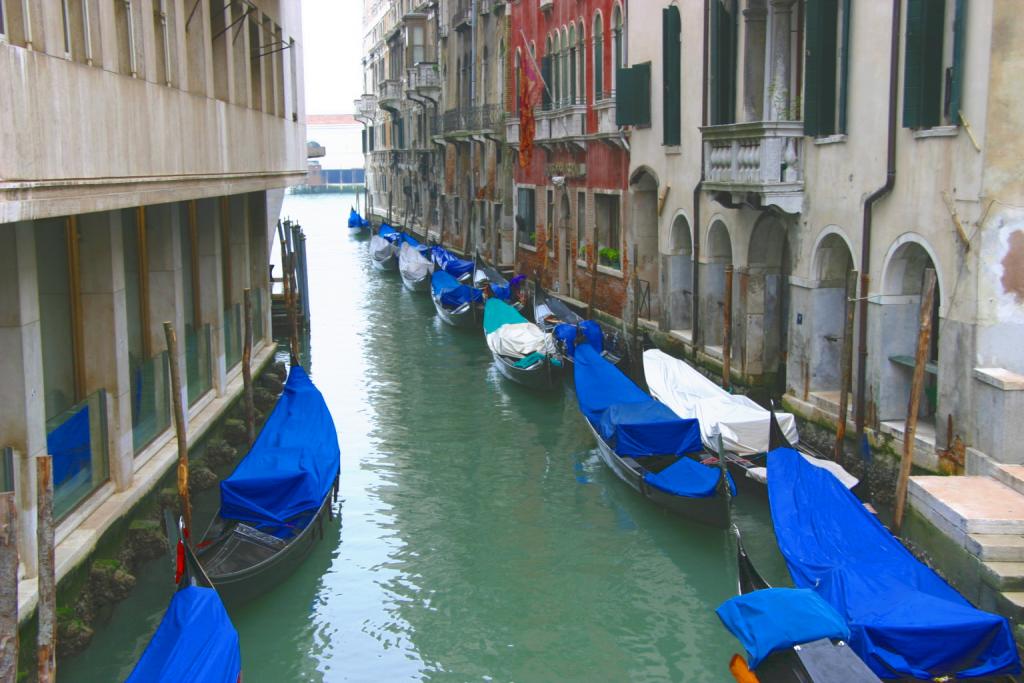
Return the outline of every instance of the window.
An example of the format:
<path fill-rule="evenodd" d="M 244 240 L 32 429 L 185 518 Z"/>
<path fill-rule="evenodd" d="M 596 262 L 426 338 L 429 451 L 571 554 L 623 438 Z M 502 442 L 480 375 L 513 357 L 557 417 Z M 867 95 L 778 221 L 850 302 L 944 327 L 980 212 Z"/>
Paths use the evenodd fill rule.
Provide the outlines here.
<path fill-rule="evenodd" d="M 737 45 L 736 35 L 737 24 L 735 0 L 713 0 L 712 4 L 711 19 L 709 83 L 710 121 L 712 125 L 735 123 Z"/>
<path fill-rule="evenodd" d="M 521 71 L 521 51 L 517 49 L 514 61 L 514 68 L 515 72 L 514 77 L 515 82 L 514 103 L 514 110 L 517 118 L 521 113 L 520 98 L 521 80 L 522 76 Z"/>
<path fill-rule="evenodd" d="M 120 73 L 134 77 L 137 75 L 137 69 L 135 49 L 135 37 L 132 0 L 115 0 L 115 14 L 118 55 L 118 65 Z"/>
<path fill-rule="evenodd" d="M 578 71 L 579 86 L 578 93 L 580 103 L 585 104 L 587 100 L 586 89 L 587 80 L 586 79 L 586 48 L 584 23 L 580 19 L 579 26 L 579 33 L 577 47 Z"/>
<path fill-rule="evenodd" d="M 597 13 L 594 20 L 593 41 L 593 63 L 594 85 L 594 98 L 595 102 L 603 98 L 604 75 L 603 62 L 602 35 L 601 14 Z"/>
<path fill-rule="evenodd" d="M 63 35 L 63 45 L 65 57 L 70 59 L 72 50 L 71 31 L 70 18 L 69 14 L 68 0 L 61 0 L 62 23 Z"/>
<path fill-rule="evenodd" d="M 622 23 L 621 10 L 617 4 L 613 9 L 611 30 L 612 32 L 612 55 L 613 59 L 612 68 L 612 85 L 611 90 L 613 94 L 617 87 L 617 72 L 621 69 L 623 64 L 622 45 Z"/>
<path fill-rule="evenodd" d="M 559 35 L 556 30 L 553 42 L 551 73 L 551 78 L 548 82 L 548 86 L 552 92 L 552 108 L 556 109 L 560 106 L 561 100 L 560 92 L 561 82 L 560 71 L 561 57 L 560 48 L 561 40 Z"/>
<path fill-rule="evenodd" d="M 531 188 L 518 188 L 517 198 L 516 229 L 518 245 L 535 245 L 536 241 L 535 200 L 535 190 Z"/>
<path fill-rule="evenodd" d="M 7 33 L 5 16 L 4 7 L 4 0 L 0 0 L 0 36 L 5 37 Z"/>
<path fill-rule="evenodd" d="M 264 95 L 263 90 L 263 78 L 262 61 L 259 48 L 264 43 L 261 24 L 256 14 L 250 14 L 247 19 L 250 38 L 250 57 L 249 55 L 251 94 L 252 94 L 251 107 L 262 112 L 264 107 L 263 102 Z M 170 84 L 170 76 L 168 72 L 168 84 Z"/>
<path fill-rule="evenodd" d="M 595 194 L 595 217 L 599 264 L 617 269 L 621 268 L 620 251 L 620 227 L 619 196 L 608 194 Z"/>
<path fill-rule="evenodd" d="M 577 258 L 580 260 L 586 260 L 587 256 L 586 251 L 586 191 L 580 191 L 577 195 Z"/>
<path fill-rule="evenodd" d="M 173 7 L 173 3 L 167 4 L 165 0 L 155 1 L 153 14 L 155 47 L 154 56 L 157 65 L 156 72 L 156 79 L 168 86 L 172 85 L 172 77 L 173 67 L 171 59 L 172 39 L 168 29 L 169 24 L 173 26 L 173 20 L 168 11 L 169 7 Z"/>
<path fill-rule="evenodd" d="M 803 111 L 805 134 L 820 137 L 846 132 L 846 104 L 851 0 L 815 0 L 806 5 L 806 70 Z"/>
<path fill-rule="evenodd" d="M 553 256 L 554 250 L 554 241 L 553 237 L 554 227 L 553 221 L 554 215 L 554 190 L 548 189 L 546 193 L 546 213 L 545 236 L 547 249 L 549 256 Z"/>
<path fill-rule="evenodd" d="M 578 103 L 577 96 L 577 75 L 578 71 L 577 64 L 577 46 L 575 25 L 572 25 L 569 30 L 568 46 L 570 46 L 569 53 L 569 71 L 568 75 L 569 89 L 568 101 L 570 105 Z"/>
<path fill-rule="evenodd" d="M 681 21 L 678 6 L 672 5 L 662 10 L 663 50 L 662 74 L 663 78 L 663 145 L 676 146 L 681 144 Z"/>
<path fill-rule="evenodd" d="M 951 9 L 945 0 L 907 0 L 903 126 L 910 128 L 927 128 L 947 123 L 959 126 L 966 29 L 966 0 L 954 0 Z"/>
<path fill-rule="evenodd" d="M 417 24 L 410 27 L 411 58 L 413 65 L 426 61 L 425 34 L 424 26 Z"/>
<path fill-rule="evenodd" d="M 551 109 L 551 88 L 550 90 L 552 65 L 551 64 L 551 55 L 552 43 L 549 35 L 545 43 L 545 53 L 541 60 L 541 76 L 545 85 L 542 92 L 542 109 L 546 111 Z"/>

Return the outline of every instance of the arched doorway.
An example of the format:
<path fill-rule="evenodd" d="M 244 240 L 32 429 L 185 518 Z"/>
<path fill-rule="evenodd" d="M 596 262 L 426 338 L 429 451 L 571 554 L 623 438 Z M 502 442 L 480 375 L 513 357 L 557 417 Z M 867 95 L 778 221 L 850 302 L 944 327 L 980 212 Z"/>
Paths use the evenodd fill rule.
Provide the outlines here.
<path fill-rule="evenodd" d="M 636 263 L 632 264 L 640 280 L 642 301 L 636 304 L 641 306 L 640 317 L 656 319 L 660 316 L 659 293 L 658 218 L 657 204 L 658 180 L 651 172 L 645 169 L 640 169 L 634 173 L 631 182 L 632 229 L 636 251 Z M 630 252 L 626 258 L 634 257 Z"/>
<path fill-rule="evenodd" d="M 674 218 L 671 228 L 669 247 L 670 255 L 666 257 L 668 323 L 670 329 L 688 336 L 692 330 L 693 294 L 693 280 L 692 239 L 689 223 L 684 215 L 678 215 Z"/>
<path fill-rule="evenodd" d="M 920 306 L 925 269 L 937 269 L 927 247 L 915 240 L 907 238 L 892 249 L 886 263 L 883 281 L 883 293 L 879 313 L 873 324 L 877 337 L 879 370 L 877 393 L 877 416 L 879 421 L 892 421 L 901 423 L 905 421 L 920 323 Z M 941 279 L 936 286 L 932 316 L 931 338 L 928 353 L 924 387 L 919 414 L 919 433 L 924 438 L 934 438 L 934 417 L 937 408 L 939 335 L 941 330 L 939 315 L 941 296 Z"/>
<path fill-rule="evenodd" d="M 709 228 L 706 254 L 700 266 L 701 286 L 701 325 L 703 345 L 720 354 L 723 337 L 725 279 L 725 267 L 733 263 L 731 240 L 725 223 L 716 219 Z M 733 300 L 735 303 L 737 287 L 733 287 Z M 733 305 L 733 320 L 735 320 L 736 305 Z M 737 336 L 733 333 L 733 350 Z"/>
<path fill-rule="evenodd" d="M 841 385 L 846 311 L 846 283 L 848 275 L 853 268 L 853 259 L 847 243 L 840 234 L 833 232 L 822 238 L 815 251 L 813 265 L 815 283 L 810 292 L 810 320 L 805 323 L 810 332 L 804 343 L 807 349 L 807 368 L 806 375 L 810 390 L 828 401 L 838 405 Z"/>
<path fill-rule="evenodd" d="M 787 347 L 789 296 L 787 279 L 790 269 L 786 226 L 783 218 L 774 214 L 764 214 L 754 226 L 749 246 L 747 271 L 743 275 L 747 281 L 738 283 L 745 296 L 741 303 L 744 309 L 742 337 L 744 350 L 741 360 L 741 369 L 745 374 L 758 375 L 777 374 L 777 388 L 785 389 L 785 360 Z"/>

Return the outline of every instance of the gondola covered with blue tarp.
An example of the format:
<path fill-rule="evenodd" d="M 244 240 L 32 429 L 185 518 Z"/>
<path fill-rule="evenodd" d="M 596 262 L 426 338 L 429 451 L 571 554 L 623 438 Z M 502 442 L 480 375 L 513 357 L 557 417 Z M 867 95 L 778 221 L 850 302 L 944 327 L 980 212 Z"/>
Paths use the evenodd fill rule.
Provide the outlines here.
<path fill-rule="evenodd" d="M 206 683 L 237 683 L 240 679 L 241 665 L 238 636 L 216 591 L 211 588 L 193 585 L 183 588 L 175 593 L 159 626 L 132 672 L 127 679 L 127 683 L 140 683 L 198 681 Z"/>
<path fill-rule="evenodd" d="M 336 495 L 340 464 L 340 450 L 334 422 L 321 394 L 301 367 L 293 364 L 281 396 L 251 449 L 232 474 L 221 483 L 221 507 L 198 549 L 209 577 L 227 601 L 251 596 L 275 586 L 288 576 L 309 552 L 317 538 L 323 534 L 323 517 L 331 515 L 332 490 Z"/>
<path fill-rule="evenodd" d="M 684 516 L 719 527 L 727 526 L 729 517 L 728 506 L 729 494 L 736 494 L 732 481 L 717 468 L 709 467 L 689 458 L 687 454 L 701 451 L 699 424 L 697 420 L 681 418 L 649 396 L 591 346 L 585 343 L 576 346 L 574 381 L 579 408 L 594 433 L 603 460 L 617 475 L 647 498 Z"/>
<path fill-rule="evenodd" d="M 768 488 L 771 512 L 778 543 L 796 586 L 815 590 L 845 619 L 851 631 L 850 644 L 858 655 L 882 678 L 914 677 L 931 680 L 946 676 L 957 679 L 1020 672 L 1020 663 L 1009 623 L 1005 618 L 976 609 L 938 575 L 915 558 L 830 472 L 807 463 L 796 451 L 784 447 L 768 453 Z"/>
<path fill-rule="evenodd" d="M 457 279 L 462 278 L 466 275 L 472 273 L 474 268 L 473 261 L 459 258 L 446 249 L 440 246 L 433 246 L 430 251 L 430 256 L 435 265 L 440 269 Z"/>
<path fill-rule="evenodd" d="M 348 227 L 354 229 L 359 229 L 369 227 L 369 222 L 361 216 L 357 210 L 354 207 L 350 209 L 350 213 L 348 219 Z"/>
<path fill-rule="evenodd" d="M 458 327 L 468 328 L 478 325 L 478 315 L 482 315 L 483 292 L 478 289 L 462 284 L 451 275 L 443 270 L 436 270 L 431 277 L 431 287 L 432 299 L 439 315 L 445 323 Z"/>

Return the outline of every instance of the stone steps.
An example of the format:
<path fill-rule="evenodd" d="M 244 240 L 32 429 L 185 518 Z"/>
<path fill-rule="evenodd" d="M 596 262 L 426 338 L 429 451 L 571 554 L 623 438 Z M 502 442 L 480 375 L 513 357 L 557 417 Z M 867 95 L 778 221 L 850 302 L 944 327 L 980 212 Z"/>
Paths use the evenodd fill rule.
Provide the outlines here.
<path fill-rule="evenodd" d="M 991 476 L 1003 484 L 1024 495 L 1024 465 L 1000 464 L 996 464 L 990 470 Z"/>
<path fill-rule="evenodd" d="M 1024 562 L 1024 536 L 1011 534 L 968 534 L 964 548 L 983 561 Z"/>
<path fill-rule="evenodd" d="M 988 561 L 981 564 L 982 569 L 981 578 L 988 585 L 1002 593 L 1024 591 L 1024 562 Z"/>
<path fill-rule="evenodd" d="M 921 476 L 910 478 L 908 491 L 910 504 L 938 527 L 945 529 L 952 528 L 961 537 L 953 539 L 966 548 L 966 536 L 970 534 L 1024 534 L 1024 495 L 994 479 L 982 476 Z"/>

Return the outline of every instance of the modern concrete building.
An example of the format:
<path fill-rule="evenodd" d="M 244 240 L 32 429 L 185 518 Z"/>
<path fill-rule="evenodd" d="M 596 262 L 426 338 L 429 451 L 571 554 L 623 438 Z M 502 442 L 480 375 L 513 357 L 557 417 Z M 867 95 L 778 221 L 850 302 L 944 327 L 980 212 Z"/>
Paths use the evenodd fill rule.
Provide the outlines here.
<path fill-rule="evenodd" d="M 177 332 L 191 444 L 241 392 L 241 304 L 244 288 L 252 288 L 256 312 L 254 366 L 264 364 L 273 354 L 270 332 L 269 252 L 285 186 L 302 180 L 306 173 L 300 5 L 278 1 L 92 0 L 1 0 L 0 5 L 0 115 L 8 123 L 0 128 L 0 319 L 0 382 L 6 389 L 0 412 L 3 482 L 17 493 L 21 566 L 20 617 L 34 608 L 36 563 L 34 455 L 49 453 L 55 458 L 58 580 L 85 558 L 112 523 L 151 490 L 176 459 L 163 322 L 172 321 Z"/>
<path fill-rule="evenodd" d="M 514 164 L 514 206 L 517 219 L 515 267 L 562 296 L 589 303 L 614 316 L 624 316 L 627 280 L 633 273 L 629 255 L 631 243 L 623 229 L 630 209 L 626 194 L 629 157 L 627 137 L 616 121 L 616 99 L 633 99 L 633 94 L 620 88 L 619 77 L 627 61 L 626 36 L 627 12 L 620 0 L 551 0 L 544 2 L 523 2 L 511 4 L 512 56 L 508 63 L 507 141 L 521 152 L 516 162 L 522 161 L 520 88 L 528 70 L 539 71 L 546 85 L 536 113 L 534 150 L 526 164 Z M 638 273 L 646 292 L 648 272 L 646 253 Z"/>
<path fill-rule="evenodd" d="M 902 450 L 924 270 L 936 270 L 938 286 L 914 462 L 929 470 L 965 468 L 977 477 L 913 479 L 910 503 L 936 534 L 918 533 L 919 538 L 947 537 L 972 558 L 951 574 L 990 577 L 958 584 L 973 600 L 1020 618 L 1020 607 L 991 595 L 1024 584 L 1023 556 L 1012 536 L 1024 532 L 1024 484 L 1014 466 L 1024 463 L 1024 435 L 1018 425 L 1024 402 L 1024 354 L 1017 343 L 1024 323 L 1022 193 L 1020 127 L 1024 102 L 1010 75 L 1024 57 L 1017 3 L 1006 0 L 851 2 L 839 0 L 709 0 L 703 3 L 635 2 L 630 4 L 629 62 L 649 65 L 649 112 L 630 129 L 630 236 L 648 260 L 656 305 L 651 324 L 711 368 L 722 364 L 726 272 L 733 271 L 731 356 L 733 380 L 785 394 L 788 407 L 819 424 L 837 423 L 844 335 L 845 283 L 851 270 L 860 273 L 853 339 L 852 413 L 883 458 L 873 468 Z M 950 554 L 930 544 L 941 566 Z M 972 537 L 981 528 L 997 537 Z"/>

